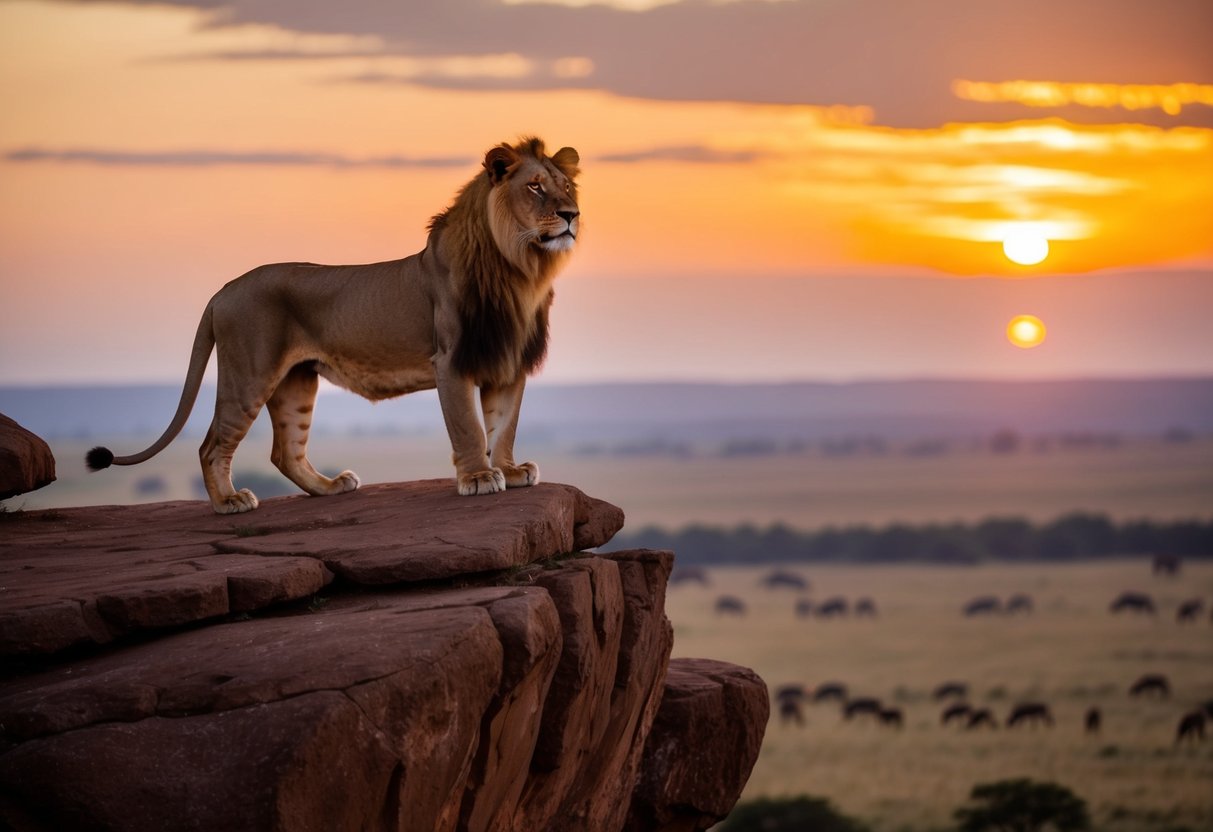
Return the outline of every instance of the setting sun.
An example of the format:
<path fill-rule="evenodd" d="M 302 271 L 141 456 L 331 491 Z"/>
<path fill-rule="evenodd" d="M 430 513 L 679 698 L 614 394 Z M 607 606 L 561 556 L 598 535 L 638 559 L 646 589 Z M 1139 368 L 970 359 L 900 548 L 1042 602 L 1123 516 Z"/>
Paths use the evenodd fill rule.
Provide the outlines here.
<path fill-rule="evenodd" d="M 1013 318 L 1008 324 L 1006 332 L 1011 343 L 1018 347 L 1026 349 L 1035 347 L 1042 343 L 1046 334 L 1046 329 L 1042 321 L 1037 317 L 1030 315 L 1020 315 Z"/>
<path fill-rule="evenodd" d="M 1003 251 L 1007 258 L 1018 265 L 1027 266 L 1037 265 L 1045 260 L 1049 253 L 1049 241 L 1044 235 L 1034 229 L 1028 228 L 1017 228 L 1008 232 L 1003 241 Z"/>

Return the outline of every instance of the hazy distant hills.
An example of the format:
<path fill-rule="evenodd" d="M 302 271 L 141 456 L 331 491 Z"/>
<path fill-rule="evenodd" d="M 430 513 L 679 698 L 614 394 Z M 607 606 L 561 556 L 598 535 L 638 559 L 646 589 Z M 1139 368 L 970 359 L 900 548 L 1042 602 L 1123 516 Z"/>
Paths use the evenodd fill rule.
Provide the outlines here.
<path fill-rule="evenodd" d="M 1079 432 L 1155 435 L 1174 429 L 1200 434 L 1213 433 L 1213 378 L 1037 381 L 980 381 L 952 380 L 766 384 L 632 383 L 558 386 L 533 383 L 526 393 L 521 432 L 532 440 L 578 441 L 636 439 L 692 441 L 756 437 L 811 440 L 834 437 L 874 435 L 892 439 L 983 435 L 1003 427 L 1028 435 Z M 0 411 L 48 439 L 158 435 L 172 418 L 180 391 L 176 385 L 120 387 L 0 387 Z M 314 429 L 324 434 L 440 431 L 442 423 L 436 396 L 430 391 L 375 405 L 343 392 L 325 392 L 318 404 Z M 210 421 L 214 398 L 214 387 L 204 387 L 185 433 L 200 436 Z"/>

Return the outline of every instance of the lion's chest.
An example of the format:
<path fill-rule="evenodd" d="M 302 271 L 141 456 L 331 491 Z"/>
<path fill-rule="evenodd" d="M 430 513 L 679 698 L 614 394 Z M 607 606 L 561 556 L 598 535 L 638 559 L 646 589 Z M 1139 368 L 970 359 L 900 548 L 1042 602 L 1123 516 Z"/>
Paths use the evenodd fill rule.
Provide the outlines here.
<path fill-rule="evenodd" d="M 437 384 L 432 364 L 428 359 L 391 366 L 378 365 L 354 359 L 329 357 L 316 362 L 316 372 L 331 383 L 374 401 L 393 398 L 421 390 L 433 389 Z"/>

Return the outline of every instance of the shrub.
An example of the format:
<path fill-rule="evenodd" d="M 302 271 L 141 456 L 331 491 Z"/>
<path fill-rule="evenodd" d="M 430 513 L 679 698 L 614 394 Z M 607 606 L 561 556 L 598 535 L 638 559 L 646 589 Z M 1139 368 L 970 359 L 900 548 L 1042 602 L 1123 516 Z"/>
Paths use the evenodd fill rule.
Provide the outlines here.
<path fill-rule="evenodd" d="M 814 832 L 867 832 L 867 828 L 855 820 L 840 813 L 825 799 L 808 796 L 774 799 L 764 798 L 739 804 L 716 830 L 720 832 L 803 832 L 808 829 Z"/>
<path fill-rule="evenodd" d="M 1014 779 L 976 785 L 970 792 L 970 802 L 976 806 L 963 806 L 954 812 L 961 832 L 1043 832 L 1048 829 L 1064 832 L 1090 829 L 1090 819 L 1085 802 L 1066 787 L 1052 783 L 1039 783 L 1026 779 Z"/>

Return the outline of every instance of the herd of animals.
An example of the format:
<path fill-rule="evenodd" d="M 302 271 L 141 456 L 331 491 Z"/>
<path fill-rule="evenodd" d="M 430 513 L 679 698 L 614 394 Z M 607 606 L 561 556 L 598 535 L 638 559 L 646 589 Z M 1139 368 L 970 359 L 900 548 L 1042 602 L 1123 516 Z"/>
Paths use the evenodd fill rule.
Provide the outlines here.
<path fill-rule="evenodd" d="M 847 721 L 868 717 L 881 725 L 897 728 L 903 727 L 905 716 L 901 708 L 884 704 L 879 698 L 865 696 L 851 696 L 846 685 L 839 682 L 825 682 L 811 688 L 795 683 L 781 685 L 774 691 L 774 700 L 782 724 L 804 726 L 804 704 L 835 703 L 840 704 L 842 718 Z M 958 726 L 964 730 L 997 729 L 1000 723 L 990 708 L 971 705 L 968 701 L 969 684 L 959 681 L 946 681 L 935 687 L 931 696 L 940 708 L 939 721 L 942 726 Z M 1001 725 L 1008 729 L 1027 726 L 1055 727 L 1055 720 L 1049 705 L 1043 702 L 1021 702 L 1012 707 Z M 1213 699 L 1196 709 L 1185 713 L 1179 718 L 1175 739 L 1176 744 L 1205 740 L 1207 722 L 1213 719 Z M 1145 674 L 1128 687 L 1128 695 L 1135 698 L 1152 696 L 1167 699 L 1171 694 L 1171 684 L 1165 675 Z M 1091 707 L 1085 712 L 1083 724 L 1086 734 L 1100 734 L 1104 717 L 1100 708 Z"/>
<path fill-rule="evenodd" d="M 852 696 L 844 683 L 830 681 L 811 687 L 796 683 L 783 684 L 774 691 L 775 704 L 783 724 L 803 725 L 805 704 L 839 703 L 843 720 L 870 719 L 883 726 L 902 728 L 906 719 L 902 709 L 870 696 Z M 990 708 L 968 704 L 969 685 L 965 682 L 950 681 L 939 684 L 931 695 L 940 707 L 939 719 L 942 726 L 960 726 L 963 730 L 997 729 L 1000 723 Z M 795 602 L 794 611 L 797 616 L 827 619 L 852 614 L 857 617 L 877 617 L 875 600 L 865 596 L 850 601 L 839 595 L 815 602 L 802 597 Z M 963 616 L 1032 614 L 1035 605 L 1031 596 L 1020 593 L 1001 599 L 992 595 L 974 597 L 959 610 Z M 1175 744 L 1204 741 L 1207 723 L 1213 719 L 1213 699 L 1178 717 Z M 1022 702 L 1013 706 L 1001 724 L 1010 730 L 1024 725 L 1054 727 L 1055 719 L 1047 702 Z M 1147 593 L 1128 591 L 1114 598 L 1109 605 L 1110 614 L 1131 613 L 1156 616 L 1159 608 Z M 1170 698 L 1172 690 L 1169 680 L 1162 674 L 1144 674 L 1128 687 L 1128 696 Z M 761 580 L 767 588 L 808 589 L 808 581 L 793 571 L 774 570 Z M 1176 620 L 1180 624 L 1196 622 L 1203 614 L 1206 606 L 1202 598 L 1189 598 L 1177 605 Z M 748 608 L 742 599 L 733 595 L 720 595 L 715 602 L 716 614 L 745 616 Z M 672 583 L 711 584 L 705 571 L 696 567 L 680 567 L 671 578 Z M 1180 569 L 1179 558 L 1156 555 L 1152 568 L 1155 574 L 1176 575 Z M 1084 715 L 1083 727 L 1086 734 L 1099 734 L 1104 720 L 1100 708 L 1091 706 Z"/>

